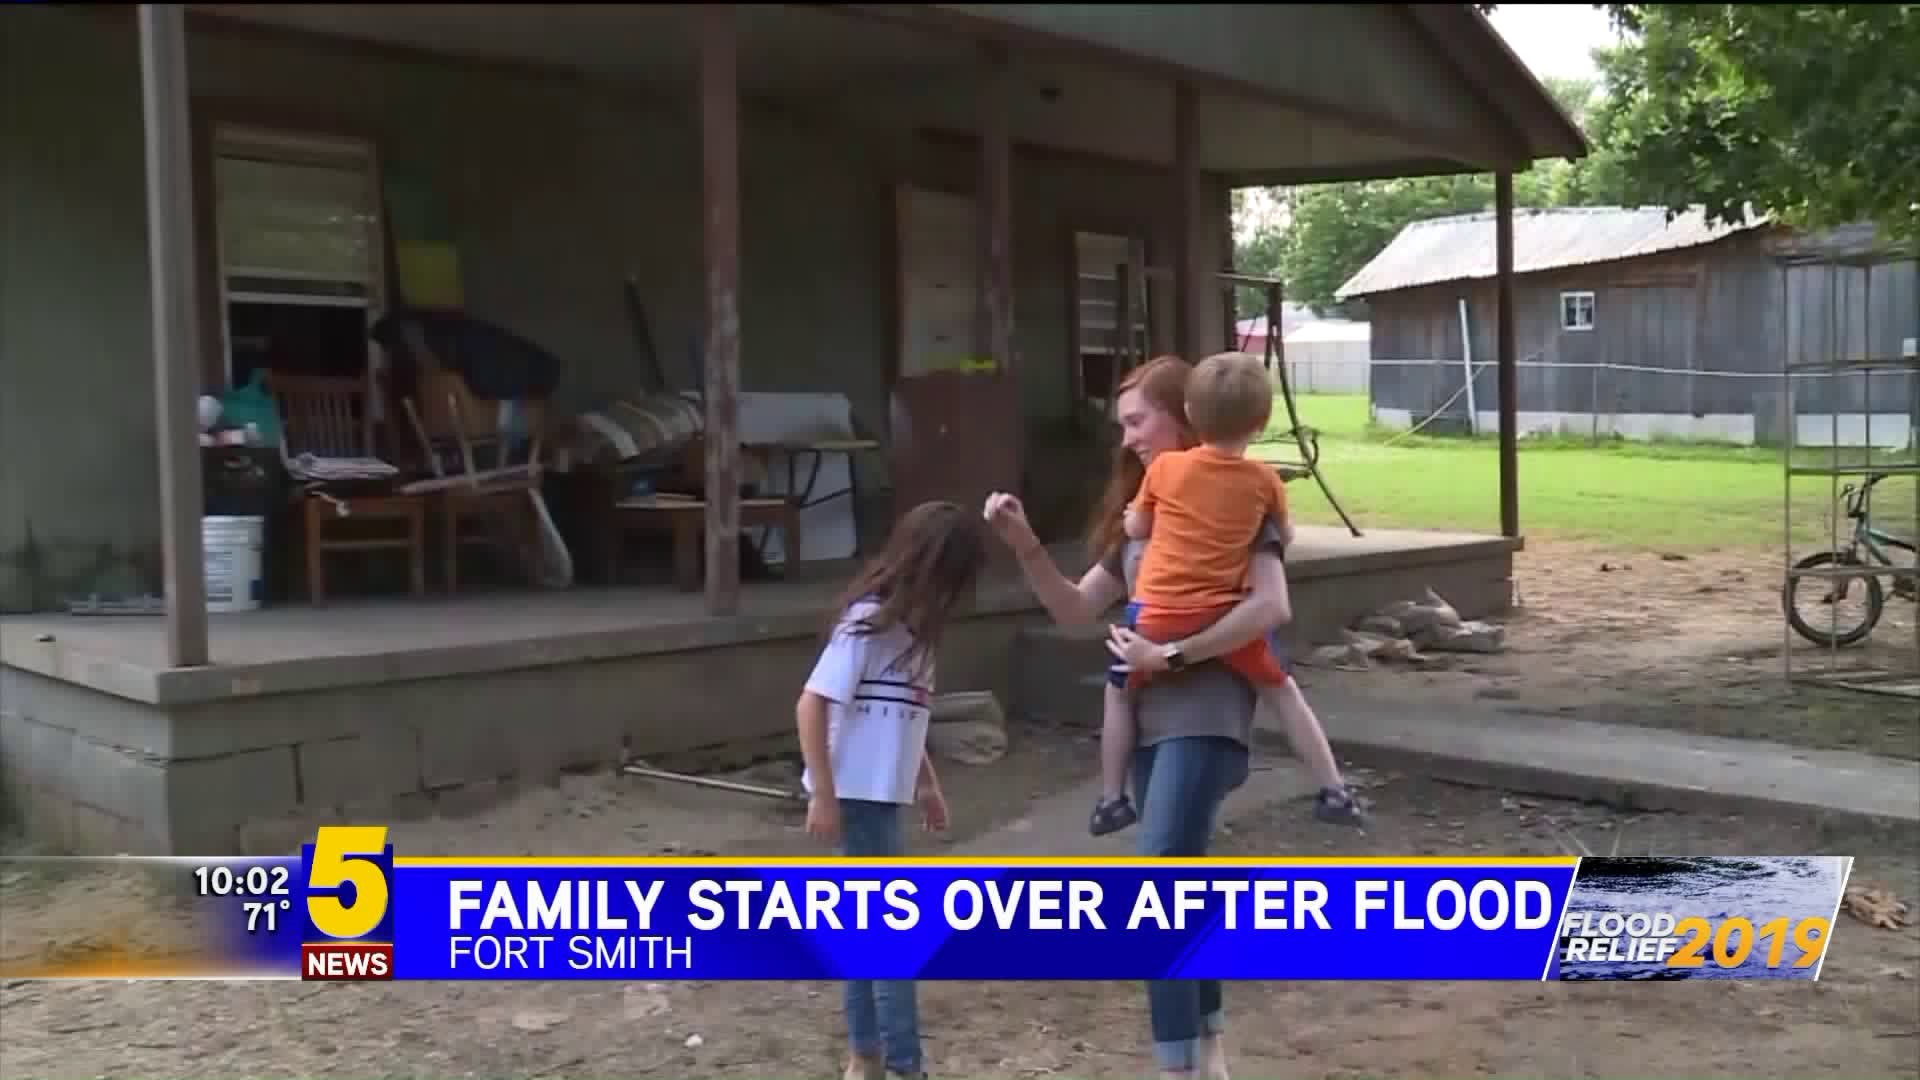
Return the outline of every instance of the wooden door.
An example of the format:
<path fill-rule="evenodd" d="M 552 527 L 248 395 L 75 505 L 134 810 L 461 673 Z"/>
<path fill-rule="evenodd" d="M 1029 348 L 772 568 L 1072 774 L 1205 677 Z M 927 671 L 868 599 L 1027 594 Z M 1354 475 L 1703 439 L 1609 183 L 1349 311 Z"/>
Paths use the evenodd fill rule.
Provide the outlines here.
<path fill-rule="evenodd" d="M 890 399 L 896 518 L 923 501 L 943 499 L 978 508 L 991 491 L 1021 491 L 1021 447 L 1024 435 L 1020 397 L 1014 375 L 995 366 L 975 342 L 980 307 L 978 206 L 974 198 L 902 187 L 897 200 L 900 313 L 899 368 Z"/>

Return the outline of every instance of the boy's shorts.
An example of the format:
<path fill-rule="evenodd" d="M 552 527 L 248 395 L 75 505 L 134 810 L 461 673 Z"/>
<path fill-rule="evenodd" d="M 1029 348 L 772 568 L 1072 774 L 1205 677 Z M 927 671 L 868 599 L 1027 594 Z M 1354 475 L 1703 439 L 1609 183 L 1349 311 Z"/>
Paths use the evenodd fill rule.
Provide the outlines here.
<path fill-rule="evenodd" d="M 1293 666 L 1290 654 L 1281 641 L 1277 630 L 1268 637 L 1267 645 L 1270 653 L 1281 669 L 1291 676 Z M 1112 658 L 1107 671 L 1107 685 L 1125 690 L 1129 683 L 1129 673 L 1118 658 Z M 1131 630 L 1136 629 L 1141 606 L 1138 602 L 1131 601 L 1126 605 L 1120 624 Z"/>
<path fill-rule="evenodd" d="M 1119 658 L 1112 656 L 1107 672 L 1107 684 L 1112 687 L 1124 689 L 1128 685 L 1129 673 Z M 1130 630 L 1135 628 L 1141 607 L 1139 603 L 1130 601 L 1125 608 L 1121 624 Z"/>

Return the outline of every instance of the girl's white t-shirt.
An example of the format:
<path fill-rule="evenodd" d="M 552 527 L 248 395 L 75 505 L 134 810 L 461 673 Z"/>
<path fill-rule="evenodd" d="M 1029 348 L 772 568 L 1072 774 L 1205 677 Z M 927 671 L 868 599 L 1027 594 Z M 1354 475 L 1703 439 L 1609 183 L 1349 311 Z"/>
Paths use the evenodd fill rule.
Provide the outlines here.
<path fill-rule="evenodd" d="M 829 701 L 829 751 L 836 795 L 840 798 L 912 805 L 929 726 L 935 672 L 931 658 L 916 672 L 902 666 L 912 642 L 907 630 L 897 626 L 878 633 L 862 632 L 857 623 L 877 609 L 871 601 L 854 603 L 842 617 L 804 687 Z M 814 791 L 811 770 L 802 776 L 807 792 Z"/>

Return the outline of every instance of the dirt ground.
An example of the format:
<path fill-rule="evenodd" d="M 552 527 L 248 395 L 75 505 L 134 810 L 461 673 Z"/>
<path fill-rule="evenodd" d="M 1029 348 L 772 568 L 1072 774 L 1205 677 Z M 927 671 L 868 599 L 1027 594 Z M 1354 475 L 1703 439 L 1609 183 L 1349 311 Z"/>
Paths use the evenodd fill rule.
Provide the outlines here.
<path fill-rule="evenodd" d="M 1787 624 L 1780 607 L 1778 554 L 1727 552 L 1663 556 L 1660 552 L 1612 550 L 1583 543 L 1529 539 L 1527 550 L 1515 557 L 1519 607 L 1505 618 L 1507 651 L 1497 655 L 1430 654 L 1427 663 L 1413 668 L 1398 664 L 1364 672 L 1314 670 L 1302 675 L 1303 686 L 1328 685 L 1393 699 L 1479 701 L 1517 712 L 1542 713 L 1920 759 L 1920 700 L 1817 687 L 1788 688 L 1782 657 Z M 1885 615 L 1873 635 L 1860 645 L 1833 653 L 1794 637 L 1792 657 L 1795 673 L 1826 671 L 1836 662 L 1908 673 L 1920 685 L 1920 645 L 1916 645 L 1914 603 L 1889 596 Z"/>
<path fill-rule="evenodd" d="M 843 1036 L 836 985 L 787 983 L 531 984 L 55 983 L 17 980 L 0 987 L 0 1075 L 11 1077 L 797 1077 L 834 1075 Z M 1902 1077 L 1920 1075 L 1920 928 L 1881 930 L 1843 919 L 1819 985 L 1235 984 L 1228 989 L 1236 1074 L 1244 1078 L 1434 1076 L 1790 1076 Z M 1273 805 L 1227 826 L 1221 853 L 1379 854 L 1560 853 L 1568 834 L 1601 851 L 1688 853 L 1855 853 L 1855 879 L 1882 883 L 1910 902 L 1920 895 L 1920 862 L 1897 835 L 1821 831 L 1812 824 L 1696 815 L 1620 816 L 1606 809 L 1363 773 L 1378 819 L 1364 836 L 1312 824 L 1301 803 Z M 395 845 L 416 854 L 557 852 L 798 854 L 812 851 L 795 808 L 611 775 L 569 780 L 478 818 L 398 826 Z M 1145 1007 L 1138 985 L 1105 983 L 1007 984 L 926 983 L 921 994 L 934 1075 L 983 1078 L 1143 1076 Z M 152 907 L 143 884 L 93 875 L 25 892 L 0 879 L 0 953 L 14 956 L 56 940 L 95 939 Z M 921 841 L 932 852 L 1006 822 L 1020 811 L 1019 791 L 1057 787 L 1062 764 L 1087 757 L 1085 740 L 1062 732 L 1020 732 L 1008 759 L 986 768 L 947 767 L 957 821 L 953 835 Z"/>

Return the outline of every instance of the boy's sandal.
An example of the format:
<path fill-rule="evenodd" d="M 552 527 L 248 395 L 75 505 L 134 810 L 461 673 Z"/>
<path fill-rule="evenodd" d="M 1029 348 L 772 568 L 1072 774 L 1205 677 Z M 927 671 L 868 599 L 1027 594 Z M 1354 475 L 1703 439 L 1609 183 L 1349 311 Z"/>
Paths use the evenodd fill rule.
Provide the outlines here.
<path fill-rule="evenodd" d="M 1359 826 L 1366 824 L 1367 815 L 1359 801 L 1348 790 L 1339 788 L 1321 789 L 1314 802 L 1314 816 L 1323 822 Z"/>
<path fill-rule="evenodd" d="M 1104 800 L 1097 804 L 1091 817 L 1090 830 L 1094 836 L 1106 835 L 1125 828 L 1137 822 L 1138 816 L 1129 798 L 1123 795 L 1110 800 Z"/>

